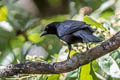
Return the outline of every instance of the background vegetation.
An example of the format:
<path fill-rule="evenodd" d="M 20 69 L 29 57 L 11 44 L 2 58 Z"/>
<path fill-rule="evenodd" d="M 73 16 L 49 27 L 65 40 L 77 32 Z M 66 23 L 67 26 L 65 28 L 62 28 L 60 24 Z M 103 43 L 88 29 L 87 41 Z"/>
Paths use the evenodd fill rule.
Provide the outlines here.
<path fill-rule="evenodd" d="M 62 42 L 55 36 L 51 36 L 51 35 L 40 38 L 40 34 L 46 25 L 51 22 L 58 21 L 62 21 L 70 19 L 76 20 L 80 20 L 84 21 L 89 24 L 91 24 L 91 27 L 95 29 L 95 35 L 99 37 L 104 40 L 108 39 L 118 31 L 120 30 L 120 9 L 119 4 L 120 6 L 120 0 L 18 0 L 0 0 L 0 65 L 16 64 L 21 62 L 22 61 L 42 61 L 53 62 L 66 60 L 68 51 L 67 49 L 67 45 Z M 120 80 L 120 49 L 118 49 L 109 54 L 106 55 L 86 65 L 82 66 L 75 70 L 70 72 L 61 74 L 41 75 L 28 75 L 26 74 L 11 76 L 7 78 L 1 78 L 1 80 Z M 86 45 L 84 44 L 79 43 L 72 46 L 73 48 L 72 53 L 71 51 L 71 56 L 76 54 L 76 53 L 85 51 L 86 49 Z M 95 46 L 96 45 L 98 45 L 94 43 L 90 43 L 89 46 L 91 48 Z M 25 6 L 26 4 L 24 3 L 28 3 L 30 5 Z M 85 14 L 89 14 L 88 16 Z M 32 2 L 27 2 L 30 1 Z"/>

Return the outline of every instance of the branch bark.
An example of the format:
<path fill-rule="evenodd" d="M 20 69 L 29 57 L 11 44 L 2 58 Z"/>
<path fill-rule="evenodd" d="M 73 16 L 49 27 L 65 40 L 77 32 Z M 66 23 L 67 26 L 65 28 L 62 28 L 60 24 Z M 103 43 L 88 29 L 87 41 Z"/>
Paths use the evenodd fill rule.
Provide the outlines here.
<path fill-rule="evenodd" d="M 51 63 L 43 62 L 23 62 L 19 64 L 11 65 L 0 67 L 0 77 L 4 77 L 20 74 L 55 74 L 68 72 L 73 70 L 79 67 L 80 66 L 84 65 L 104 55 L 114 50 L 115 50 L 120 47 L 120 32 L 117 33 L 111 38 L 110 39 L 103 42 L 99 45 L 89 50 L 82 53 L 78 54 L 74 56 L 70 59 L 62 62 L 55 62 Z"/>

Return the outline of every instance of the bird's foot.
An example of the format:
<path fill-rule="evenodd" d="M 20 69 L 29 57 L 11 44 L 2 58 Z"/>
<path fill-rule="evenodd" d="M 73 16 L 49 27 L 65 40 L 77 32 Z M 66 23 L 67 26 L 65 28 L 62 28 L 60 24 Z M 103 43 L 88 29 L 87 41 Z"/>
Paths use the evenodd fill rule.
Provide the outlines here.
<path fill-rule="evenodd" d="M 69 56 L 68 54 L 67 60 L 71 58 Z"/>
<path fill-rule="evenodd" d="M 86 49 L 87 50 L 89 50 L 88 45 Z"/>
<path fill-rule="evenodd" d="M 86 42 L 86 50 L 89 50 L 89 46 Z"/>

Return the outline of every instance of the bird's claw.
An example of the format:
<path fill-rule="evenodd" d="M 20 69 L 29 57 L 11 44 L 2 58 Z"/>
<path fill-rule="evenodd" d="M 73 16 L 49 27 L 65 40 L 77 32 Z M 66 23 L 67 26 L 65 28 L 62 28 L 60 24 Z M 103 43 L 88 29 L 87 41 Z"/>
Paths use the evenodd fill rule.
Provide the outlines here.
<path fill-rule="evenodd" d="M 71 58 L 69 56 L 68 54 L 67 60 Z"/>

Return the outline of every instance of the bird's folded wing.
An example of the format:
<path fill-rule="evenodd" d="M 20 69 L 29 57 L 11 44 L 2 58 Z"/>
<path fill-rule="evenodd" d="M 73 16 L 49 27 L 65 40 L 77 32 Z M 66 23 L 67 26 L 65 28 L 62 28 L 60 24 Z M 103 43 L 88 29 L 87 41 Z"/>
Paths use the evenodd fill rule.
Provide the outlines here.
<path fill-rule="evenodd" d="M 79 38 L 82 38 L 83 42 L 87 43 L 88 42 L 100 42 L 102 40 L 100 39 L 95 36 L 90 32 L 87 30 L 81 30 L 79 31 L 78 31 L 72 34 L 75 36 Z"/>
<path fill-rule="evenodd" d="M 61 37 L 65 35 L 67 35 L 80 30 L 86 28 L 88 28 L 91 32 L 95 32 L 89 27 L 91 26 L 85 23 L 86 22 L 79 21 L 67 20 L 68 21 L 61 22 L 58 28 L 57 27 L 58 36 Z"/>

